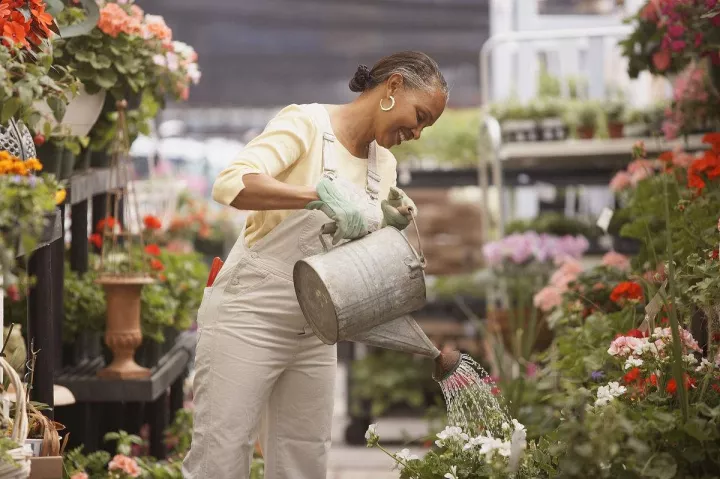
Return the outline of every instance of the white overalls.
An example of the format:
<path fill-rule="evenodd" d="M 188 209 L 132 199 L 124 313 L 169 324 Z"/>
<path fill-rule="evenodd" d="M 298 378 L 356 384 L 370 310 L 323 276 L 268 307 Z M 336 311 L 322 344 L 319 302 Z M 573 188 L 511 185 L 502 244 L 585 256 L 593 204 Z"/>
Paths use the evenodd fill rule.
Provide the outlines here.
<path fill-rule="evenodd" d="M 183 463 L 183 477 L 190 479 L 247 479 L 256 438 L 259 432 L 264 457 L 266 479 L 322 479 L 326 477 L 327 457 L 330 445 L 336 366 L 336 347 L 323 344 L 313 333 L 303 316 L 296 298 L 292 277 L 293 264 L 302 258 L 323 252 L 318 236 L 321 226 L 331 221 L 323 212 L 301 210 L 292 213 L 269 233 L 250 248 L 246 247 L 243 233 L 236 242 L 212 288 L 206 288 L 198 314 L 199 336 L 196 353 L 196 372 L 194 380 L 194 428 L 191 449 Z M 371 232 L 379 227 L 382 215 L 378 200 L 379 182 L 376 145 L 372 143 L 368 160 L 367 185 L 365 190 L 337 176 L 333 143 L 337 141 L 331 133 L 325 133 L 323 139 L 323 176 L 337 180 L 363 211 Z M 328 121 L 325 131 L 332 131 Z"/>

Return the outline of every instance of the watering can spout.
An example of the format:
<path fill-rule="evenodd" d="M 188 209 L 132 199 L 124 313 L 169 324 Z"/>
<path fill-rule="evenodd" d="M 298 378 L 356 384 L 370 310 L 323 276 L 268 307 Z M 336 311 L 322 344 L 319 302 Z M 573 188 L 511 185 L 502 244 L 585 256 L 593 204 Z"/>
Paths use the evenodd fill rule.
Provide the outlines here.
<path fill-rule="evenodd" d="M 414 354 L 424 355 L 434 359 L 440 356 L 441 352 L 436 348 L 417 323 L 410 315 L 404 315 L 394 320 L 381 324 L 363 332 L 354 335 L 348 339 L 352 341 L 383 348 Z"/>

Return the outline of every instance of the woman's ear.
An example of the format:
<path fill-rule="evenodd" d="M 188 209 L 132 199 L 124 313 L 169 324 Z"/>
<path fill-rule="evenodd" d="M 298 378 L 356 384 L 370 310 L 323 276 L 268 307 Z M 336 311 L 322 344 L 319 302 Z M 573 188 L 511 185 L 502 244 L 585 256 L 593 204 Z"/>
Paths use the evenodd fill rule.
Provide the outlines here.
<path fill-rule="evenodd" d="M 387 95 L 392 96 L 396 95 L 399 90 L 403 87 L 404 83 L 404 79 L 402 75 L 398 73 L 394 73 L 388 78 L 387 83 Z"/>

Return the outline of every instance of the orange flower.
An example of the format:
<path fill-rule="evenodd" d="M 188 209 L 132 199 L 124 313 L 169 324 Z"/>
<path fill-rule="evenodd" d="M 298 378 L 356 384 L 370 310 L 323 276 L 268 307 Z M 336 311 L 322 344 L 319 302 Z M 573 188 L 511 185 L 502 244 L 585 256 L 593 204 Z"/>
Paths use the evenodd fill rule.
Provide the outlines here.
<path fill-rule="evenodd" d="M 39 4 L 35 8 L 31 9 L 32 16 L 34 17 L 40 27 L 46 35 L 50 35 L 50 29 L 49 27 L 53 25 L 54 21 L 53 17 L 45 11 L 45 4 Z"/>
<path fill-rule="evenodd" d="M 18 44 L 27 48 L 30 46 L 26 39 L 26 31 L 24 25 L 14 21 L 8 21 L 3 27 L 3 36 L 12 40 L 13 44 Z"/>
<path fill-rule="evenodd" d="M 102 248 L 103 240 L 101 235 L 96 233 L 94 233 L 89 236 L 89 242 L 95 246 L 96 248 L 100 249 Z"/>
<path fill-rule="evenodd" d="M 25 164 L 26 168 L 31 171 L 40 171 L 44 168 L 43 167 L 41 163 L 38 159 L 34 158 L 31 158 L 27 160 L 26 159 Z"/>
<path fill-rule="evenodd" d="M 143 221 L 146 228 L 152 230 L 157 230 L 161 228 L 162 226 L 161 220 L 155 216 L 151 215 L 148 215 L 144 217 Z"/>
<path fill-rule="evenodd" d="M 626 374 L 625 374 L 623 379 L 626 384 L 630 384 L 638 380 L 640 376 L 640 369 L 636 367 L 632 369 Z"/>
<path fill-rule="evenodd" d="M 119 455 L 115 455 L 108 465 L 108 471 L 121 471 L 129 476 L 134 478 L 140 476 L 141 470 L 137 463 L 135 459 L 127 456 L 118 454 Z"/>
<path fill-rule="evenodd" d="M 150 255 L 155 256 L 159 256 L 161 252 L 160 247 L 156 244 L 150 244 L 145 247 L 145 252 Z"/>
<path fill-rule="evenodd" d="M 677 384 L 675 378 L 671 378 L 668 382 L 666 386 L 666 392 L 670 394 L 675 394 L 677 390 Z M 686 373 L 684 376 L 684 386 L 686 390 L 696 387 L 696 382 L 694 378 L 690 378 Z"/>
<path fill-rule="evenodd" d="M 165 268 L 163 264 L 160 260 L 154 258 L 150 261 L 150 265 L 153 270 L 158 271 L 163 271 Z"/>

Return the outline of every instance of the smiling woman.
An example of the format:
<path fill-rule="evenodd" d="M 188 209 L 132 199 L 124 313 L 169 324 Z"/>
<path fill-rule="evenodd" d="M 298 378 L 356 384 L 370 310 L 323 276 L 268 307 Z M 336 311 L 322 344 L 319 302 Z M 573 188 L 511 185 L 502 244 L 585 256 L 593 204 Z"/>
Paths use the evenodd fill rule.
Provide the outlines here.
<path fill-rule="evenodd" d="M 286 106 L 237 156 L 235 161 L 219 174 L 212 191 L 215 201 L 251 212 L 242 233 L 211 287 L 206 289 L 198 314 L 200 336 L 196 352 L 196 372 L 194 388 L 195 416 L 192 447 L 184 462 L 184 478 L 247 479 L 260 416 L 266 417 L 260 434 L 266 463 L 265 479 L 321 479 L 325 477 L 332 419 L 336 349 L 317 338 L 307 324 L 298 303 L 292 279 L 293 266 L 298 260 L 324 251 L 318 233 L 329 220 L 337 225 L 333 243 L 355 239 L 389 225 L 402 230 L 410 223 L 399 207 L 416 207 L 396 185 L 396 160 L 388 148 L 420 137 L 423 129 L 433 124 L 444 111 L 448 95 L 448 87 L 436 63 L 423 53 L 401 52 L 382 59 L 371 69 L 361 65 L 350 82 L 350 89 L 361 94 L 351 103 L 340 105 L 307 104 Z"/>

